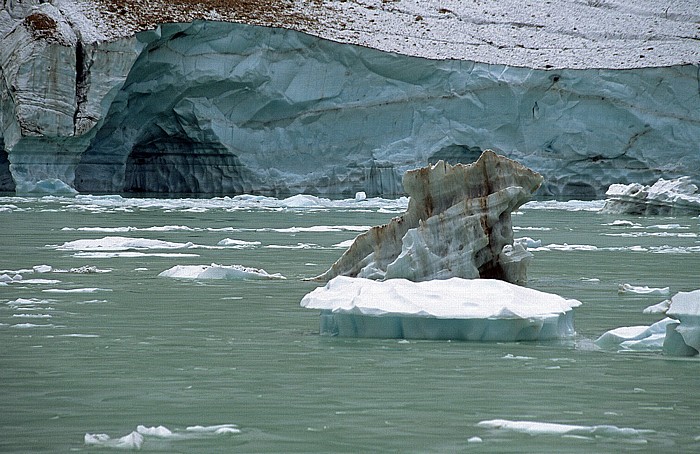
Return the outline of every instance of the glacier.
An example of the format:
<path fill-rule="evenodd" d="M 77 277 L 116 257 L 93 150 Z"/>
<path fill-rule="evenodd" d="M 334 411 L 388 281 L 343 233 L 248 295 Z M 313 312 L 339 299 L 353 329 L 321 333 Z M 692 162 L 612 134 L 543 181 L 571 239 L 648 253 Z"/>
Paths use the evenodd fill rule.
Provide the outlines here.
<path fill-rule="evenodd" d="M 56 0 L 49 2 L 6 2 L 0 17 L 0 191 L 33 192 L 127 193 L 131 192 L 289 195 L 298 193 L 384 196 L 402 195 L 401 175 L 407 170 L 442 160 L 453 163 L 474 161 L 484 149 L 493 149 L 543 174 L 542 195 L 598 197 L 613 183 L 650 183 L 660 178 L 676 178 L 700 167 L 700 100 L 697 46 L 692 48 L 696 6 L 691 1 L 683 13 L 662 17 L 610 0 L 611 8 L 586 9 L 607 31 L 594 37 L 582 22 L 580 34 L 556 28 L 540 10 L 532 10 L 532 25 L 512 16 L 503 23 L 481 24 L 457 3 L 448 5 L 452 14 L 419 10 L 422 20 L 405 24 L 385 5 L 374 8 L 382 25 L 403 28 L 392 38 L 366 30 L 354 34 L 338 26 L 328 26 L 331 14 L 363 16 L 367 11 L 349 12 L 358 5 L 331 2 L 332 9 L 306 13 L 313 19 L 296 24 L 239 18 L 234 22 L 211 11 L 195 20 L 149 24 L 118 34 L 122 18 L 101 11 L 103 24 L 81 8 L 91 2 Z M 654 31 L 655 41 L 633 36 L 610 25 L 620 10 L 639 12 L 640 23 Z M 461 42 L 446 31 L 471 24 L 478 31 Z M 495 29 L 503 44 L 473 43 Z M 577 5 L 551 11 L 553 20 Z M 555 47 L 534 42 L 557 39 Z M 423 45 L 403 46 L 396 40 L 405 37 L 407 43 Z M 635 21 L 625 21 L 626 27 L 636 29 Z M 597 44 L 606 51 L 585 50 Z"/>
<path fill-rule="evenodd" d="M 479 341 L 529 341 L 567 338 L 574 335 L 573 310 L 580 305 L 578 301 L 493 279 L 466 279 L 456 278 L 416 282 L 400 279 L 377 281 L 369 279 L 339 276 L 304 296 L 300 304 L 303 308 L 321 310 L 320 333 L 324 336 L 448 340 Z"/>

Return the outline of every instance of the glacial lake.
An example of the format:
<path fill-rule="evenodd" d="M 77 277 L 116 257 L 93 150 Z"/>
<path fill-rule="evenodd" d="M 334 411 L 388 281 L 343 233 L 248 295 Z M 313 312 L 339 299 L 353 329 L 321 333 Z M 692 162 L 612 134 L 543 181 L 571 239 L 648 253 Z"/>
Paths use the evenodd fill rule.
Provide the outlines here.
<path fill-rule="evenodd" d="M 0 199 L 0 275 L 22 275 L 22 281 L 0 286 L 0 452 L 109 452 L 137 448 L 147 452 L 623 452 L 700 452 L 700 358 L 669 358 L 658 351 L 630 352 L 597 349 L 593 341 L 606 331 L 620 326 L 649 325 L 662 317 L 641 312 L 666 296 L 618 292 L 619 284 L 670 288 L 670 294 L 700 288 L 700 230 L 698 217 L 642 217 L 600 214 L 601 202 L 530 202 L 512 216 L 516 236 L 541 241 L 529 271 L 529 287 L 582 301 L 575 318 L 577 335 L 570 340 L 551 342 L 484 343 L 319 337 L 319 313 L 299 307 L 300 298 L 320 284 L 301 280 L 321 273 L 343 253 L 343 244 L 370 226 L 384 223 L 405 210 L 406 200 L 329 201 L 306 196 L 283 200 L 258 197 L 203 199 L 160 199 L 80 196 Z M 253 267 L 284 275 L 286 280 L 189 280 L 158 277 L 159 273 L 176 265 L 208 265 L 212 263 Z M 530 433 L 489 425 L 493 420 L 529 421 Z M 109 248 L 116 237 L 130 238 L 132 247 Z M 566 434 L 547 424 L 584 426 Z"/>

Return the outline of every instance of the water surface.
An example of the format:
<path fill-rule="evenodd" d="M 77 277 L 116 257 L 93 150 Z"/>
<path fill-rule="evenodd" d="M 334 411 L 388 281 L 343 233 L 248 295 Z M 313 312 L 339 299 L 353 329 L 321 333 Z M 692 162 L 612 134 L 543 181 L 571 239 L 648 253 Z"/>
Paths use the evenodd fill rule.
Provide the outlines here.
<path fill-rule="evenodd" d="M 514 216 L 515 235 L 541 241 L 530 270 L 530 287 L 583 301 L 576 314 L 576 338 L 558 342 L 484 343 L 331 338 L 318 336 L 318 312 L 299 308 L 299 300 L 318 284 L 300 280 L 321 273 L 344 251 L 340 244 L 369 226 L 384 223 L 405 209 L 405 200 L 327 201 L 299 198 L 286 201 L 265 198 L 205 199 L 123 199 L 118 197 L 38 198 L 0 198 L 0 274 L 22 274 L 23 281 L 0 287 L 0 452 L 93 452 L 98 446 L 85 444 L 85 435 L 106 434 L 112 443 L 138 429 L 165 426 L 172 434 L 143 436 L 142 451 L 191 452 L 524 452 L 700 451 L 698 358 L 674 359 L 657 352 L 600 351 L 592 341 L 614 327 L 653 323 L 660 317 L 641 314 L 644 308 L 665 298 L 659 295 L 618 294 L 619 283 L 670 288 L 672 293 L 700 288 L 700 230 L 697 217 L 645 218 L 599 214 L 600 203 L 529 203 Z M 287 280 L 204 281 L 161 278 L 158 274 L 174 265 L 241 264 L 283 274 Z M 477 425 L 495 419 L 594 426 L 610 425 L 631 430 L 587 435 L 527 434 Z M 158 240 L 176 245 L 156 249 L 85 250 L 60 247 L 71 241 L 117 237 Z M 238 429 L 216 434 L 213 428 L 224 423 Z M 51 273 L 32 272 L 37 265 L 51 265 Z M 227 237 L 234 246 L 217 246 Z M 103 450 L 120 449 L 103 442 Z"/>

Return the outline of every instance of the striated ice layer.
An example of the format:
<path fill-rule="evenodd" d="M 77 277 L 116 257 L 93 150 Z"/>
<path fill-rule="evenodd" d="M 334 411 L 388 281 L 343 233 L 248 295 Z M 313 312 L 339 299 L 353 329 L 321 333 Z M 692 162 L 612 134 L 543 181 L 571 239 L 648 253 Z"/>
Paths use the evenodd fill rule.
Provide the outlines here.
<path fill-rule="evenodd" d="M 696 185 L 691 182 L 690 177 L 686 176 L 672 180 L 660 179 L 650 187 L 636 183 L 628 184 L 612 184 L 606 193 L 607 198 L 602 211 L 606 213 L 634 214 L 643 215 L 667 215 L 690 214 L 700 214 L 700 194 Z"/>
<path fill-rule="evenodd" d="M 308 294 L 301 301 L 301 307 L 321 310 L 320 334 L 347 337 L 401 338 L 416 339 L 447 339 L 471 341 L 528 341 L 566 338 L 574 335 L 573 310 L 582 303 L 498 280 L 480 279 L 471 280 L 456 278 L 415 283 L 404 279 L 380 281 L 340 276 Z"/>
<path fill-rule="evenodd" d="M 542 182 L 541 175 L 511 160 L 487 150 L 471 165 L 453 165 L 440 161 L 434 165 L 406 172 L 402 181 L 411 199 L 406 213 L 391 220 L 388 224 L 374 227 L 367 232 L 359 235 L 348 249 L 326 272 L 314 279 L 325 281 L 340 275 L 377 279 L 403 278 L 415 281 L 455 277 L 468 278 L 495 278 L 513 282 L 524 282 L 526 278 L 526 267 L 531 257 L 522 243 L 513 243 L 511 212 L 527 201 Z"/>
<path fill-rule="evenodd" d="M 221 265 L 213 263 L 210 265 L 177 265 L 160 273 L 158 276 L 163 277 L 186 279 L 228 279 L 232 280 L 255 279 L 287 279 L 279 273 L 270 274 L 262 269 L 247 267 L 240 265 Z"/>

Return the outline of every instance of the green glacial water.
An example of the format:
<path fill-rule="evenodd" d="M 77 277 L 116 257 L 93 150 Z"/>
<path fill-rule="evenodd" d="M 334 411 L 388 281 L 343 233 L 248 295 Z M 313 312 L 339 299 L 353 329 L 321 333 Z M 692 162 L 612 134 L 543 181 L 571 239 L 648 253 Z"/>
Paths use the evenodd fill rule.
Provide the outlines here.
<path fill-rule="evenodd" d="M 107 452 L 138 448 L 142 451 L 195 453 L 226 452 L 700 452 L 700 359 L 670 358 L 659 352 L 618 352 L 598 349 L 592 341 L 610 328 L 653 323 L 661 317 L 641 314 L 643 309 L 666 298 L 658 295 L 618 294 L 619 283 L 670 288 L 671 294 L 700 288 L 700 230 L 698 217 L 642 218 L 599 214 L 600 203 L 530 203 L 514 215 L 515 236 L 540 240 L 529 274 L 529 286 L 584 302 L 576 312 L 576 338 L 554 342 L 481 343 L 319 337 L 319 313 L 298 307 L 301 298 L 319 284 L 300 280 L 320 273 L 341 255 L 343 243 L 368 226 L 384 223 L 405 208 L 405 200 L 329 201 L 309 198 L 284 201 L 249 197 L 226 199 L 129 199 L 114 197 L 0 198 L 0 274 L 22 275 L 23 281 L 0 286 L 0 452 Z M 189 280 L 158 277 L 159 273 L 176 265 L 209 265 L 245 265 L 284 275 L 287 280 Z M 577 425 L 598 428 L 570 433 L 522 433 L 478 424 L 496 419 Z M 110 251 L 115 236 L 133 239 L 131 246 Z M 68 242 L 101 239 L 101 247 L 87 246 Z M 50 265 L 51 272 L 33 272 L 38 265 Z M 628 430 L 606 430 L 609 425 Z M 238 240 L 218 246 L 225 239 Z"/>

